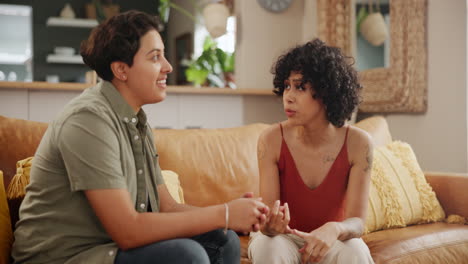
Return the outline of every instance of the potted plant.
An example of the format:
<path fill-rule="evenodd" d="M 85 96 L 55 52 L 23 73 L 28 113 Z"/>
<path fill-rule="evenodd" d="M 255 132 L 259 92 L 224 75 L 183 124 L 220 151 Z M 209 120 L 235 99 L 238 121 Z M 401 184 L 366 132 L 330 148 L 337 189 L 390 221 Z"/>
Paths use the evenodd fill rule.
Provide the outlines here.
<path fill-rule="evenodd" d="M 188 63 L 188 68 L 185 72 L 188 81 L 193 82 L 195 86 L 200 86 L 205 85 L 217 87 L 225 87 L 236 88 L 234 81 L 234 68 L 235 62 L 234 57 L 234 53 L 228 53 L 217 47 L 217 43 L 208 36 L 204 42 L 202 54 L 198 58 L 193 60 Z"/>
<path fill-rule="evenodd" d="M 380 7 L 378 3 L 376 4 L 376 8 L 375 12 L 371 0 L 369 0 L 369 12 L 368 14 L 364 7 L 359 10 L 356 21 L 360 32 L 364 39 L 365 39 L 374 46 L 378 46 L 382 45 L 389 35 L 386 23 L 382 14 L 380 11 Z"/>

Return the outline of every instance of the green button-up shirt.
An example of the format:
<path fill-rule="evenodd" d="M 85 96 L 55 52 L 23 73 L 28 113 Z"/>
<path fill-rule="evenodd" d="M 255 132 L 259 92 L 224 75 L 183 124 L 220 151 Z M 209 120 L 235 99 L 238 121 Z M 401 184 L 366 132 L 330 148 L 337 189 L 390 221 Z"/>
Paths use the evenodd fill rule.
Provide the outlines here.
<path fill-rule="evenodd" d="M 30 177 L 30 183 L 27 187 L 25 197 L 20 208 L 20 219 L 16 226 L 13 254 L 16 263 L 113 263 L 118 248 L 101 224 L 89 203 L 83 191 L 95 189 L 126 189 L 129 193 L 136 210 L 140 212 L 146 212 L 150 202 L 152 211 L 159 211 L 159 200 L 156 186 L 163 183 L 151 128 L 147 124 L 146 115 L 142 109 L 137 115 L 120 94 L 110 82 L 102 82 L 88 89 L 68 104 L 60 115 L 49 126 L 40 144 L 33 160 Z"/>

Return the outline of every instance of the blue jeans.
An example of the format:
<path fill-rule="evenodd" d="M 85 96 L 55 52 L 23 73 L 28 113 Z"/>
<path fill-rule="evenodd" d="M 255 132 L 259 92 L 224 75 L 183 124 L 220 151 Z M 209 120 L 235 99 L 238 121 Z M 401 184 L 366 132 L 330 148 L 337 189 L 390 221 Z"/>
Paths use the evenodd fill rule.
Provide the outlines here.
<path fill-rule="evenodd" d="M 239 238 L 236 233 L 230 230 L 225 235 L 222 228 L 190 238 L 173 239 L 157 242 L 144 246 L 125 251 L 119 250 L 115 259 L 115 264 L 124 264 L 128 263 L 137 264 L 175 263 L 218 264 L 229 264 L 234 263 L 238 264 L 240 261 L 240 245 Z"/>

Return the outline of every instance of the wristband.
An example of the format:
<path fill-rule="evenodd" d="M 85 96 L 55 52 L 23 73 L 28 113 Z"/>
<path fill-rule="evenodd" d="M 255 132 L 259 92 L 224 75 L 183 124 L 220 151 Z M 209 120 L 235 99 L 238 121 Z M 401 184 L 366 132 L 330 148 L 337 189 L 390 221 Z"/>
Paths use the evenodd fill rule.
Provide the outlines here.
<path fill-rule="evenodd" d="M 224 234 L 227 234 L 229 221 L 229 208 L 227 203 L 224 203 L 225 209 L 225 223 Z"/>

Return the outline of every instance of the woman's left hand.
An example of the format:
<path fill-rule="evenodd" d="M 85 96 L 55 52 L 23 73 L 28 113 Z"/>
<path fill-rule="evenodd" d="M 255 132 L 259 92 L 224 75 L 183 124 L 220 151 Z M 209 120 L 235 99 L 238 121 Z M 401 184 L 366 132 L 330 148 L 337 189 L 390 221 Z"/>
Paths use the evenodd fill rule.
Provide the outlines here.
<path fill-rule="evenodd" d="M 322 260 L 339 236 L 339 227 L 337 222 L 329 222 L 314 230 L 309 233 L 304 232 L 294 229 L 292 233 L 304 239 L 305 243 L 303 247 L 298 251 L 301 253 L 301 263 L 314 262 L 318 262 Z"/>

